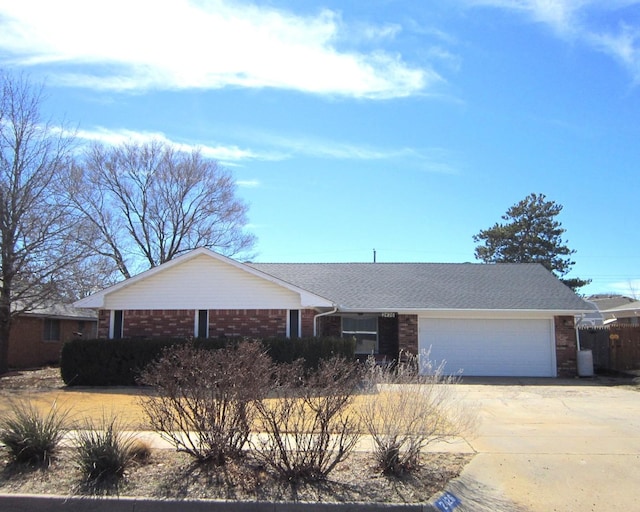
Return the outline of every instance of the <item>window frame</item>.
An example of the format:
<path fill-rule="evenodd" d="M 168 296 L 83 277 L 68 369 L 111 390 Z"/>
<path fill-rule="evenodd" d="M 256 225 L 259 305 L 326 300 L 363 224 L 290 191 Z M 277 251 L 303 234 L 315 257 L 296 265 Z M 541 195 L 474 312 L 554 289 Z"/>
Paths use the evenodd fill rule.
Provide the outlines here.
<path fill-rule="evenodd" d="M 344 338 L 355 337 L 356 340 L 355 355 L 371 355 L 379 353 L 379 315 L 375 314 L 363 314 L 349 315 L 341 315 L 341 337 Z M 366 326 L 355 326 L 357 329 L 345 329 L 345 320 L 350 321 L 358 321 L 359 320 L 363 322 L 368 321 L 375 320 L 375 331 L 370 329 L 365 329 Z M 374 346 L 373 350 L 366 348 L 358 348 L 358 345 L 365 341 L 374 341 L 375 346 Z"/>
<path fill-rule="evenodd" d="M 110 319 L 109 335 L 109 339 L 122 339 L 124 331 L 124 310 L 111 310 Z M 115 321 L 119 318 L 119 321 Z"/>
<path fill-rule="evenodd" d="M 56 318 L 43 318 L 43 342 L 55 343 L 61 341 L 61 323 L 60 319 Z"/>
<path fill-rule="evenodd" d="M 209 338 L 210 327 L 209 322 L 210 318 L 209 309 L 195 309 L 194 332 L 194 337 L 197 338 L 205 339 Z M 205 316 L 204 323 L 205 321 L 204 330 L 204 337 L 200 336 L 201 332 L 201 321 L 203 320 L 202 316 Z"/>
<path fill-rule="evenodd" d="M 297 309 L 292 309 L 288 311 L 287 318 L 287 338 L 294 339 L 301 339 L 301 318 L 302 320 L 301 310 Z M 292 329 L 293 326 L 296 329 Z"/>

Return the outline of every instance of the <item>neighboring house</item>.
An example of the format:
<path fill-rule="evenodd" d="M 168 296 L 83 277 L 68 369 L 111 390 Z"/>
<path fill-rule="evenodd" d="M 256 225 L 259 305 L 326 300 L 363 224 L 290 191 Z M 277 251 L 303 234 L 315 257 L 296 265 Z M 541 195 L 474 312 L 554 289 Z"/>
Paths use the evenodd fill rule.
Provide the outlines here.
<path fill-rule="evenodd" d="M 574 316 L 593 310 L 593 306 L 583 300 L 539 264 L 340 263 L 332 264 L 261 264 L 241 263 L 205 249 L 196 250 L 76 302 L 76 307 L 97 309 L 99 318 L 98 336 L 104 338 L 177 336 L 216 337 L 222 336 L 281 337 L 294 338 L 311 335 L 356 337 L 358 354 L 395 360 L 401 350 L 417 353 L 430 350 L 430 359 L 437 361 L 446 360 L 446 371 L 452 374 L 462 370 L 464 375 L 542 376 L 576 375 L 576 338 Z"/>
<path fill-rule="evenodd" d="M 602 316 L 602 323 L 599 325 L 608 325 L 618 323 L 633 324 L 640 325 L 640 309 L 639 302 L 632 298 L 621 295 L 611 294 L 598 294 L 587 297 L 587 300 L 595 305 Z"/>
<path fill-rule="evenodd" d="M 65 305 L 53 305 L 49 307 L 39 308 L 15 317 L 13 321 L 9 342 L 9 366 L 13 368 L 26 368 L 58 363 L 62 346 L 65 341 L 80 337 L 87 338 L 94 338 L 97 334 L 97 313 L 92 310 L 80 309 Z"/>
<path fill-rule="evenodd" d="M 602 311 L 603 316 L 606 317 L 605 324 L 610 325 L 620 324 L 633 325 L 640 325 L 640 301 L 635 301 L 624 304 Z"/>

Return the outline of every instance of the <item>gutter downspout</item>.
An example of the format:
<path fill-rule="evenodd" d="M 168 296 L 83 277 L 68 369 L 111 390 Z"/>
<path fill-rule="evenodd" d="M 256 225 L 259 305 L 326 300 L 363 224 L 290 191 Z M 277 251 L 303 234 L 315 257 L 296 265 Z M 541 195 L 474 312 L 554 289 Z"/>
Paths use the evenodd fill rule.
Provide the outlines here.
<path fill-rule="evenodd" d="M 334 306 L 333 310 L 315 315 L 314 317 L 313 324 L 313 336 L 316 337 L 317 335 L 317 319 L 324 316 L 328 316 L 333 314 L 337 312 L 338 310 L 338 306 Z"/>

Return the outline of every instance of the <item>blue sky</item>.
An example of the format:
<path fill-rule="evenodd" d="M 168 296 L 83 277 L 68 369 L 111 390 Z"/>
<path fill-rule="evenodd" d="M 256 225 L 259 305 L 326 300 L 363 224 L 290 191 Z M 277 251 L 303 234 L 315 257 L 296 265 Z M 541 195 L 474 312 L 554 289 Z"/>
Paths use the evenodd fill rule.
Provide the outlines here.
<path fill-rule="evenodd" d="M 475 262 L 473 234 L 496 223 L 508 208 L 534 191 L 565 206 L 559 218 L 576 263 L 570 276 L 594 280 L 582 293 L 614 292 L 640 296 L 640 239 L 638 235 L 640 184 L 640 0 L 431 0 L 329 1 L 105 0 L 0 0 L 0 68 L 46 82 L 45 113 L 77 127 L 80 142 L 160 138 L 186 148 L 197 147 L 235 173 L 239 196 L 249 204 L 250 230 L 258 237 L 256 261 L 372 261 L 374 247 L 379 261 Z"/>

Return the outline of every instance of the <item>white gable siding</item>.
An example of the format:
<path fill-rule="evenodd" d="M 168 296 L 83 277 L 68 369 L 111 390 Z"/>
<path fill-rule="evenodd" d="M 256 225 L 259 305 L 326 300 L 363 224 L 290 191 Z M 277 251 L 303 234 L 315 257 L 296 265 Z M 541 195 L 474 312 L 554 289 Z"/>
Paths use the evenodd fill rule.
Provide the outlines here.
<path fill-rule="evenodd" d="M 106 309 L 284 309 L 298 309 L 302 306 L 299 294 L 221 261 L 202 255 L 115 291 L 106 296 L 104 305 Z"/>

